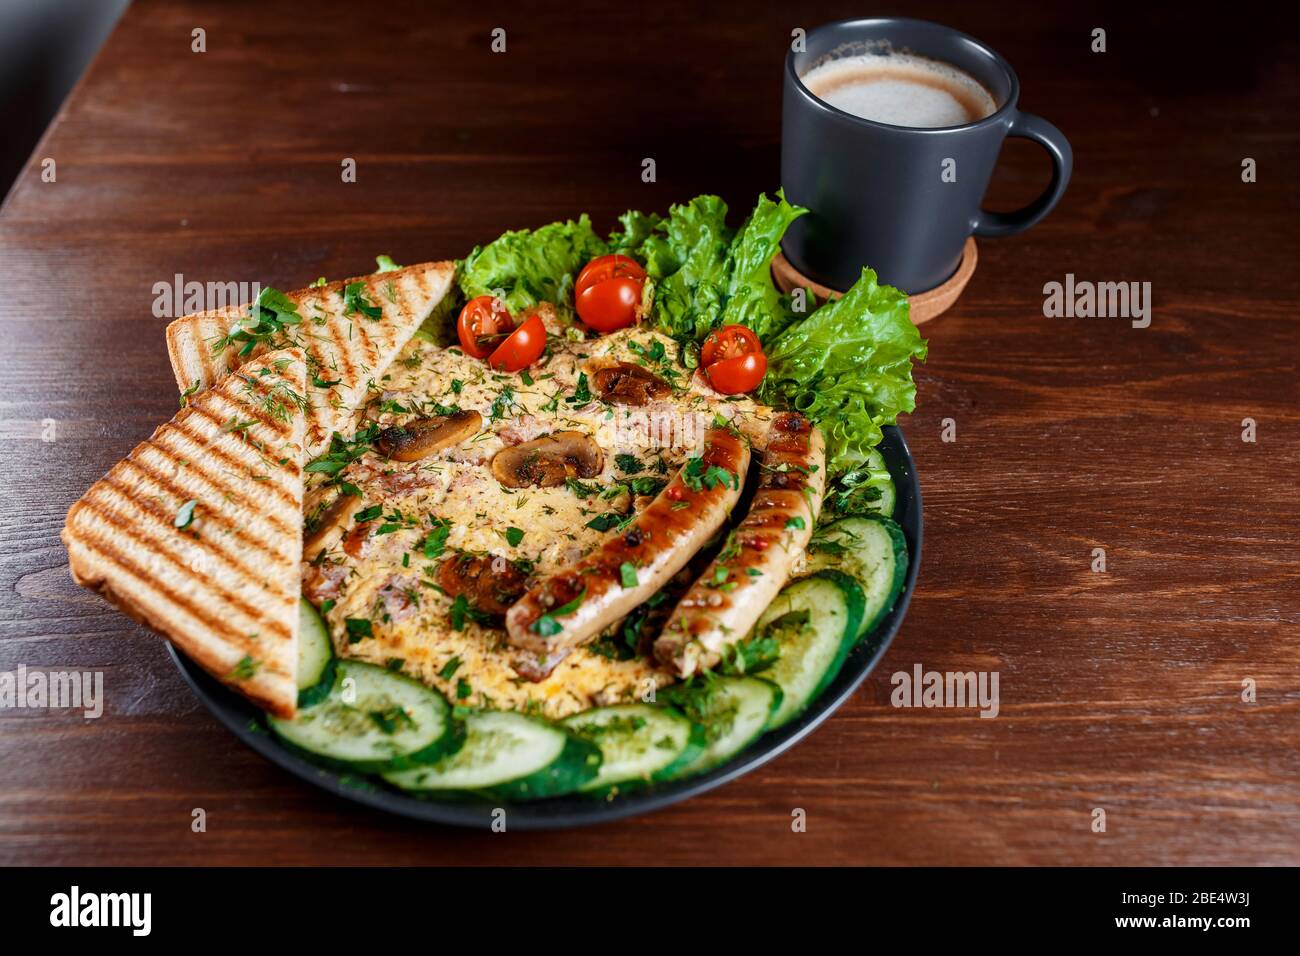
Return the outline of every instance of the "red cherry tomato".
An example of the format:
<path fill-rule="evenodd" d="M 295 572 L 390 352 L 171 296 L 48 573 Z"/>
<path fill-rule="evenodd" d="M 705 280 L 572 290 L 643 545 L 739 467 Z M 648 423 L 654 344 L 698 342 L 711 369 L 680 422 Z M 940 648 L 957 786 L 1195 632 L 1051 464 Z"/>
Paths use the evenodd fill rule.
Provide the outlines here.
<path fill-rule="evenodd" d="M 483 295 L 470 300 L 463 308 L 458 317 L 457 329 L 460 346 L 465 353 L 473 358 L 486 359 L 497 347 L 503 336 L 512 330 L 514 323 L 505 304 L 491 296 Z"/>
<path fill-rule="evenodd" d="M 762 353 L 761 344 L 757 335 L 750 328 L 740 325 L 729 325 L 713 332 L 706 339 L 700 352 L 700 364 L 706 367 L 721 360 L 732 359 L 751 353 Z"/>
<path fill-rule="evenodd" d="M 738 394 L 750 392 L 759 385 L 765 375 L 767 367 L 767 357 L 760 351 L 747 353 L 737 357 L 718 360 L 707 366 L 705 370 L 713 389 L 724 394 Z"/>
<path fill-rule="evenodd" d="M 588 286 L 577 295 L 576 308 L 579 316 L 585 324 L 599 332 L 605 333 L 626 327 L 635 323 L 642 298 L 642 282 L 630 277 L 607 278 Z"/>
<path fill-rule="evenodd" d="M 590 261 L 580 272 L 575 283 L 575 297 L 580 296 L 588 287 L 612 278 L 632 278 L 643 284 L 646 277 L 646 271 L 631 258 L 624 255 L 613 254 L 598 257 Z"/>
<path fill-rule="evenodd" d="M 532 364 L 543 354 L 547 334 L 541 317 L 534 313 L 526 318 L 491 354 L 488 360 L 490 366 L 500 371 L 517 372 Z"/>

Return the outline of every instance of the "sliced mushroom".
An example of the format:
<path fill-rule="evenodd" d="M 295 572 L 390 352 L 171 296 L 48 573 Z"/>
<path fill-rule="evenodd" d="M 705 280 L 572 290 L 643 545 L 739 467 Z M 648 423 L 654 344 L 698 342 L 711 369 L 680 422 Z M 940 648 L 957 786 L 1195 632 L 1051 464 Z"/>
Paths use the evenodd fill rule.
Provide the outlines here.
<path fill-rule="evenodd" d="M 563 484 L 567 478 L 590 478 L 600 473 L 604 463 L 603 453 L 599 445 L 589 436 L 579 431 L 567 430 L 552 433 L 499 451 L 490 463 L 493 473 L 503 485 L 510 487 L 553 487 Z"/>
<path fill-rule="evenodd" d="M 306 560 L 312 560 L 322 551 L 333 547 L 341 537 L 346 527 L 363 504 L 362 498 L 355 495 L 339 494 L 337 498 L 320 512 L 318 516 L 309 521 L 309 530 L 303 542 L 303 555 Z"/>
<path fill-rule="evenodd" d="M 515 564 L 499 556 L 486 555 L 478 556 L 462 553 L 448 558 L 439 567 L 437 579 L 440 586 L 451 596 L 464 594 L 474 607 L 494 617 L 502 615 L 525 591 L 526 577 Z"/>
<path fill-rule="evenodd" d="M 597 369 L 592 376 L 592 382 L 599 397 L 608 402 L 629 406 L 642 406 L 671 395 L 671 388 L 664 380 L 641 366 L 624 362 L 619 362 Z"/>
<path fill-rule="evenodd" d="M 375 449 L 392 460 L 408 462 L 420 460 L 438 451 L 456 444 L 479 431 L 482 421 L 480 414 L 472 410 L 462 410 L 449 415 L 418 419 L 385 429 L 374 442 Z"/>

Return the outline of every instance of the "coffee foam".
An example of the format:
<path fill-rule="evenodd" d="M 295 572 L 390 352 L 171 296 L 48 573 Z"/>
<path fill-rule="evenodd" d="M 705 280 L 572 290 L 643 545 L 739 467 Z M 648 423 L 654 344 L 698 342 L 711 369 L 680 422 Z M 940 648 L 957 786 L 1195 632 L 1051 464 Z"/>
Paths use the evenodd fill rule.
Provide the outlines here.
<path fill-rule="evenodd" d="M 996 111 L 997 106 L 991 94 L 973 77 L 946 63 L 910 54 L 891 52 L 840 57 L 823 61 L 801 76 L 801 81 L 818 98 L 839 109 L 865 119 L 901 127 L 928 128 L 961 125 L 983 119 Z"/>

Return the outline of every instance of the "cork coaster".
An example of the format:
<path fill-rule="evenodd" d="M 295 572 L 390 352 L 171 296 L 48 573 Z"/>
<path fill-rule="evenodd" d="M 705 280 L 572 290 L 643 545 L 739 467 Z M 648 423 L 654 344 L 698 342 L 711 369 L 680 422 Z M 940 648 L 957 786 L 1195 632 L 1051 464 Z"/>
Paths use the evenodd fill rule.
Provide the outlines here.
<path fill-rule="evenodd" d="M 972 276 L 977 263 L 978 256 L 976 244 L 973 237 L 966 240 L 961 261 L 956 271 L 947 281 L 932 289 L 909 296 L 909 314 L 913 323 L 919 325 L 938 316 L 947 310 L 956 302 Z M 807 279 L 792 266 L 779 251 L 772 261 L 772 272 L 778 287 L 787 294 L 796 287 L 810 288 L 819 299 L 838 298 L 841 293 Z"/>

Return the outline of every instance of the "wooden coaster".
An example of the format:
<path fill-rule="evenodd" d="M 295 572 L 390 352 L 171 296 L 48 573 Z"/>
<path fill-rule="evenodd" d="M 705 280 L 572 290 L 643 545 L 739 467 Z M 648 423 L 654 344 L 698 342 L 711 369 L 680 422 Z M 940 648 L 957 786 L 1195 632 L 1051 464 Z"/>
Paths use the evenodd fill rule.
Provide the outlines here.
<path fill-rule="evenodd" d="M 919 325 L 936 317 L 951 307 L 959 297 L 969 281 L 976 267 L 978 256 L 976 244 L 972 236 L 966 240 L 961 261 L 956 271 L 947 281 L 932 289 L 909 296 L 909 311 L 912 322 Z M 806 278 L 791 265 L 779 251 L 772 261 L 772 272 L 778 286 L 785 294 L 797 287 L 810 288 L 819 299 L 838 298 L 842 293 L 821 285 Z"/>

